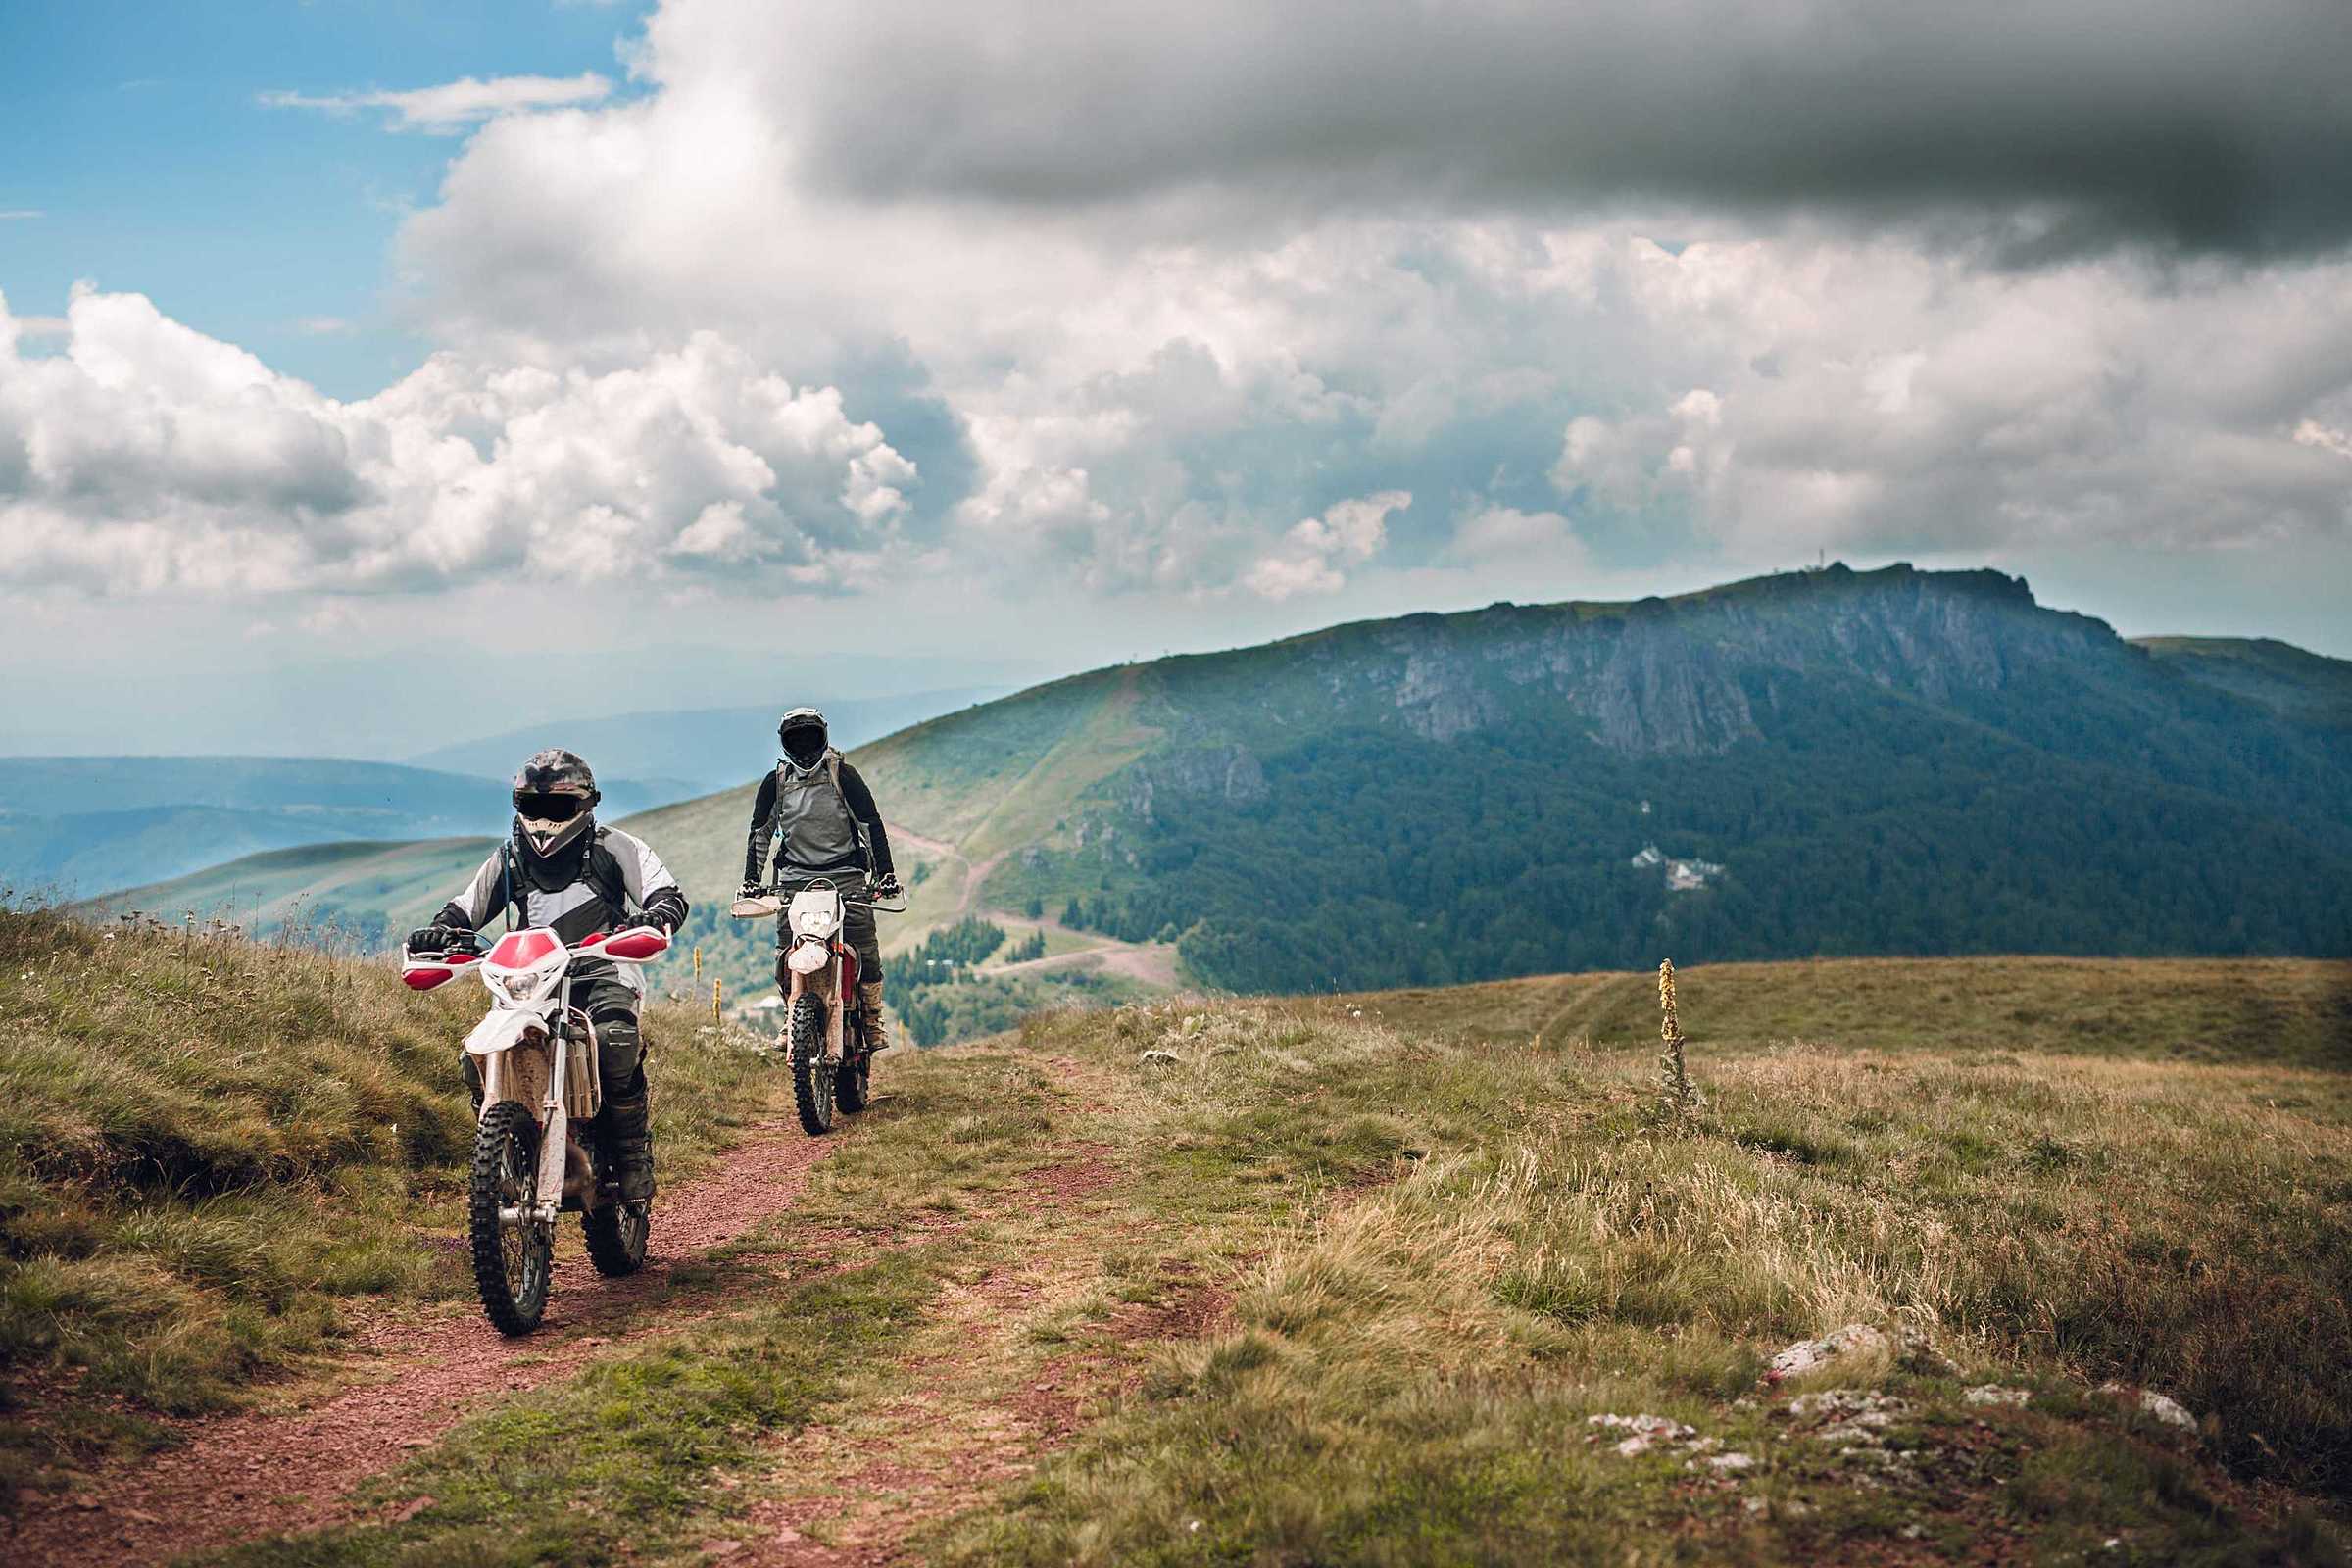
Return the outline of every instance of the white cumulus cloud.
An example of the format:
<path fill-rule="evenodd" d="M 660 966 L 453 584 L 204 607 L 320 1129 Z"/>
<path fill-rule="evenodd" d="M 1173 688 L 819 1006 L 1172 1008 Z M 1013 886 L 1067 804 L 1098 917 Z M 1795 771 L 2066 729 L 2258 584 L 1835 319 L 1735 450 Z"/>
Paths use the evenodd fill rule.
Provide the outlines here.
<path fill-rule="evenodd" d="M 1412 504 L 1410 492 L 1389 491 L 1336 503 L 1319 516 L 1300 520 L 1284 535 L 1280 550 L 1259 558 L 1245 574 L 1242 582 L 1254 594 L 1277 601 L 1298 595 L 1336 593 L 1345 586 L 1347 568 L 1372 561 L 1387 544 L 1387 518 Z"/>
<path fill-rule="evenodd" d="M 796 387 L 710 333 L 608 371 L 491 364 L 444 353 L 375 397 L 344 404 L 163 316 L 145 297 L 81 290 L 72 300 L 64 354 L 25 358 L 0 300 L 0 581 L 122 593 L 172 590 L 259 593 L 431 587 L 506 575 L 522 584 L 711 579 L 750 587 L 763 581 L 836 590 L 864 582 L 892 550 L 917 472 L 873 424 L 852 418 L 834 387 Z"/>

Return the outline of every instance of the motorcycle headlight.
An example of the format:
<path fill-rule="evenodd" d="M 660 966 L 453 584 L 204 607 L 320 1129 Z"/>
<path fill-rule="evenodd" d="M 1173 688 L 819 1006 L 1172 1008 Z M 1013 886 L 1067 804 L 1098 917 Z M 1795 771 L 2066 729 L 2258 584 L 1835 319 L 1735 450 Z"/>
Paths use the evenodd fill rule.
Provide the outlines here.
<path fill-rule="evenodd" d="M 540 988 L 542 976 L 532 970 L 493 976 L 504 996 L 511 1002 L 522 1002 L 530 1000 Z"/>

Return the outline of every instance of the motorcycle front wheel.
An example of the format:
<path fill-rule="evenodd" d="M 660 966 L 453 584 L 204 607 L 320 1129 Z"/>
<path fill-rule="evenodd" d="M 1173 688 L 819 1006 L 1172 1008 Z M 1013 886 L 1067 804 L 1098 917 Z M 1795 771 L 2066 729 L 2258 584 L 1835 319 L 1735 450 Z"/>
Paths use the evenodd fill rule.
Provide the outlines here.
<path fill-rule="evenodd" d="M 548 1297 L 552 1270 L 552 1227 L 536 1219 L 540 1131 L 525 1105 L 509 1100 L 490 1107 L 478 1124 L 469 1179 L 469 1242 L 474 1274 L 486 1316 L 503 1335 L 515 1336 L 530 1333 L 541 1322 Z"/>
<path fill-rule="evenodd" d="M 806 993 L 793 1001 L 789 1021 L 789 1047 L 799 1117 L 807 1134 L 820 1136 L 830 1131 L 835 1121 L 837 1064 L 825 1059 L 827 1014 L 822 999 Z"/>

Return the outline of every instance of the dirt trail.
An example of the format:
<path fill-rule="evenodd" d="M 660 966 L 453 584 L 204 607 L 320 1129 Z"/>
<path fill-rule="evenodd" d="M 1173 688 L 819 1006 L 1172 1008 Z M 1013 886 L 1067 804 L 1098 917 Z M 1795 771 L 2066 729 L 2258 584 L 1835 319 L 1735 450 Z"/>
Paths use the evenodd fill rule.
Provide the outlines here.
<path fill-rule="evenodd" d="M 1103 1289 L 1103 1250 L 1142 1241 L 1113 1192 L 1121 1170 L 1110 1146 L 1089 1137 L 1092 1118 L 1108 1108 L 1089 1093 L 1089 1069 L 1065 1056 L 1053 1061 L 1068 1098 L 1049 1157 L 992 1218 L 1007 1243 L 993 1258 L 953 1282 L 933 1307 L 928 1327 L 893 1371 L 876 1369 L 874 1391 L 843 1400 L 838 1417 L 771 1445 L 768 1476 L 721 1483 L 757 1489 L 746 1515 L 728 1536 L 705 1543 L 705 1554 L 730 1568 L 867 1568 L 909 1560 L 908 1539 L 930 1524 L 970 1509 L 1068 1442 L 1139 1375 L 1134 1348 L 1151 1342 L 1199 1337 L 1222 1321 L 1229 1297 L 1221 1290 L 1197 1282 L 1164 1306 L 1121 1305 L 1103 1333 L 1126 1353 L 1077 1348 L 1032 1348 L 1027 1332 Z"/>
<path fill-rule="evenodd" d="M 974 911 L 981 888 L 990 874 L 1002 863 L 1009 852 L 1002 852 L 976 864 L 951 844 L 924 836 L 894 825 L 889 830 L 894 838 L 926 851 L 944 859 L 953 859 L 963 867 L 964 877 L 957 906 L 951 919 L 959 919 Z"/>
<path fill-rule="evenodd" d="M 292 1412 L 248 1412 L 188 1423 L 184 1447 L 108 1468 L 67 1495 L 32 1500 L 13 1531 L 0 1536 L 0 1558 L 12 1564 L 98 1565 L 154 1563 L 278 1531 L 318 1528 L 345 1515 L 344 1499 L 361 1481 L 391 1468 L 489 1402 L 573 1373 L 598 1354 L 676 1325 L 675 1311 L 648 1311 L 670 1287 L 670 1270 L 740 1236 L 795 1200 L 829 1145 L 807 1139 L 789 1116 L 757 1123 L 709 1179 L 664 1192 L 657 1203 L 648 1266 L 630 1278 L 607 1281 L 594 1272 L 579 1248 L 577 1222 L 566 1216 L 554 1292 L 542 1330 L 522 1340 L 504 1340 L 470 1302 L 438 1311 L 429 1320 L 387 1320 L 360 1332 L 352 1372 L 365 1379 Z"/>

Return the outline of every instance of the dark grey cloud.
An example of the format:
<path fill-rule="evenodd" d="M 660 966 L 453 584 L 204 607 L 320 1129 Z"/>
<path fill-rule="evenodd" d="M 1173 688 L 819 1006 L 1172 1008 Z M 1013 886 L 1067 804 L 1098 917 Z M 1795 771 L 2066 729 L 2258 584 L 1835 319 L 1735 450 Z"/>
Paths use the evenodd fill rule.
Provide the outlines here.
<path fill-rule="evenodd" d="M 2332 250 L 2352 235 L 2352 4 L 2336 0 L 1605 0 L 1568 5 L 1516 0 L 1204 0 L 1194 5 L 1020 3 L 945 8 L 915 0 L 798 14 L 766 71 L 807 172 L 863 196 L 958 198 L 1051 208 L 1118 203 L 1160 194 L 1224 190 L 1298 209 L 1686 203 L 1751 214 L 1782 209 L 1952 224 L 2012 254 L 2069 253 L 2138 242 L 2193 252 L 2276 255 Z"/>

